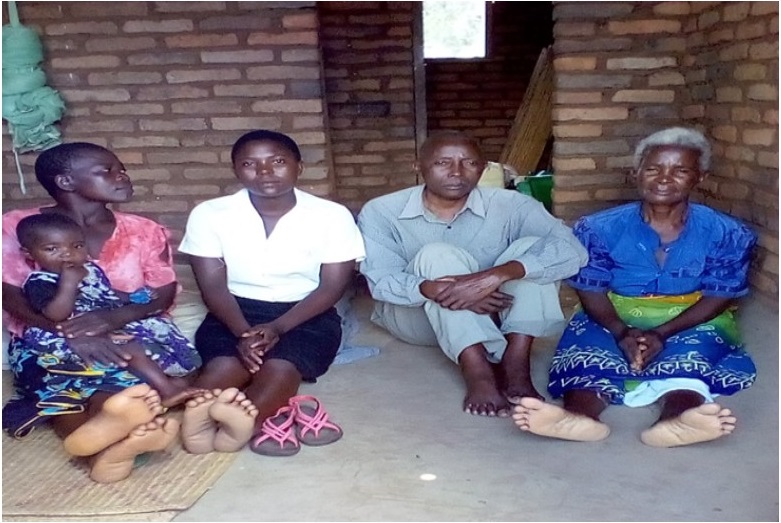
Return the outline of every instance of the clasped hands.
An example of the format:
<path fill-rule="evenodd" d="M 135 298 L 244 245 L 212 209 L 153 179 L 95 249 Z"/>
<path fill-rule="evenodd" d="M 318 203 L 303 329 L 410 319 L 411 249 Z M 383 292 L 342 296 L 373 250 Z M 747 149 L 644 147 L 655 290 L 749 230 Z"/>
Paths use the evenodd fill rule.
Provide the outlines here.
<path fill-rule="evenodd" d="M 237 347 L 243 364 L 248 371 L 253 374 L 259 371 L 262 364 L 265 353 L 272 349 L 280 339 L 280 330 L 269 322 L 268 324 L 261 324 L 250 327 L 241 334 Z"/>
<path fill-rule="evenodd" d="M 496 313 L 511 306 L 514 297 L 497 289 L 503 283 L 501 279 L 488 272 L 443 277 L 435 280 L 427 280 L 420 284 L 421 293 L 427 298 L 450 310 L 469 310 L 478 314 L 489 314 Z"/>
<path fill-rule="evenodd" d="M 622 350 L 630 363 L 630 368 L 636 372 L 640 372 L 652 362 L 664 347 L 664 339 L 660 333 L 653 329 L 647 330 L 641 330 L 636 328 L 626 327 L 616 338 L 619 346 Z"/>

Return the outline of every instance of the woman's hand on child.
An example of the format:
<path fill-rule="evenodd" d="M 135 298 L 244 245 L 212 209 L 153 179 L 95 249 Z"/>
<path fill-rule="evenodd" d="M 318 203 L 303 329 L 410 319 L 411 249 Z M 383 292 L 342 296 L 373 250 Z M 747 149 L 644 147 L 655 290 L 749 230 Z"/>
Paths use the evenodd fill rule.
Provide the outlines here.
<path fill-rule="evenodd" d="M 117 319 L 115 311 L 105 310 L 99 310 L 97 311 L 87 312 L 59 323 L 56 326 L 58 335 L 63 336 L 69 339 L 86 336 L 89 337 L 106 335 L 113 331 L 124 327 L 125 322 Z"/>
<path fill-rule="evenodd" d="M 88 337 L 84 336 L 82 337 L 76 337 L 68 340 L 69 346 L 72 352 L 81 358 L 87 366 L 91 366 L 97 363 L 108 365 L 114 364 L 120 367 L 126 367 L 132 356 L 119 345 L 114 344 L 108 337 L 100 336 L 94 336 Z"/>

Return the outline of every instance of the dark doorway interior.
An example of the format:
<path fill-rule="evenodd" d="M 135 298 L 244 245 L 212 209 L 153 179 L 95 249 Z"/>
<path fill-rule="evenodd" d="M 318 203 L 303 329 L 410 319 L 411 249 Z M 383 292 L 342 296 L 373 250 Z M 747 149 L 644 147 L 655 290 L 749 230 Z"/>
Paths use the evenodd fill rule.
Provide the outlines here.
<path fill-rule="evenodd" d="M 464 131 L 480 140 L 481 145 L 489 160 L 498 160 L 540 52 L 553 41 L 552 2 L 487 2 L 487 57 L 478 59 L 425 59 L 427 129 L 429 133 L 440 129 L 454 129 Z M 540 163 L 543 167 L 548 165 L 550 156 L 549 147 Z"/>

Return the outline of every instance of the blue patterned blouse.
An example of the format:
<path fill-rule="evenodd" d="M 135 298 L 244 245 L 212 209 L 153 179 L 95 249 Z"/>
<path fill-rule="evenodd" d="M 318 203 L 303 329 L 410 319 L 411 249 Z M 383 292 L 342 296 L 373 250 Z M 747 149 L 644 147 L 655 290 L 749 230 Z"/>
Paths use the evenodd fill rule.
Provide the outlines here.
<path fill-rule="evenodd" d="M 623 296 L 679 295 L 700 291 L 706 296 L 739 297 L 748 293 L 748 272 L 752 251 L 757 239 L 755 233 L 736 219 L 703 205 L 691 203 L 684 228 L 678 239 L 666 246 L 667 254 L 664 264 L 661 268 L 654 254 L 660 246 L 660 236 L 642 219 L 640 202 L 635 202 L 583 217 L 575 224 L 573 232 L 588 250 L 590 262 L 567 281 L 573 288 L 588 291 L 612 291 Z"/>

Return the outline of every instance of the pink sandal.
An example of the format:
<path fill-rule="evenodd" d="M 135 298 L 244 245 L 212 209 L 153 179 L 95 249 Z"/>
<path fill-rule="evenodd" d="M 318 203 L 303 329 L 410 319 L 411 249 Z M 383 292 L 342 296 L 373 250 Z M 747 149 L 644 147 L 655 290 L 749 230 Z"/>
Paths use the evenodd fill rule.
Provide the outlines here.
<path fill-rule="evenodd" d="M 293 428 L 295 416 L 293 410 L 290 406 L 283 406 L 273 415 L 264 420 L 261 426 L 261 431 L 250 444 L 250 450 L 255 453 L 268 456 L 290 456 L 298 453 L 300 449 L 300 445 Z"/>
<path fill-rule="evenodd" d="M 342 429 L 337 425 L 328 420 L 328 414 L 323 410 L 319 401 L 313 396 L 300 395 L 294 397 L 289 400 L 289 405 L 293 409 L 296 427 L 296 433 L 299 441 L 307 445 L 314 446 L 320 446 L 332 443 L 340 439 L 343 434 Z M 305 405 L 304 402 L 314 402 L 315 406 Z"/>

